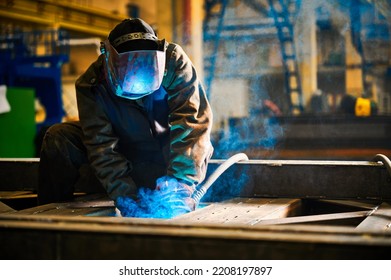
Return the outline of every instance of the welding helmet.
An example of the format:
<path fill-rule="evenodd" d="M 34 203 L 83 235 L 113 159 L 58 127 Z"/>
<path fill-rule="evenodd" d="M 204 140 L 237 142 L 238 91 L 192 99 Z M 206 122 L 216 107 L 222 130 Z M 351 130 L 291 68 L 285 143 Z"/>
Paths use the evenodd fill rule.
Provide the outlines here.
<path fill-rule="evenodd" d="M 117 96 L 133 100 L 141 98 L 156 91 L 161 85 L 163 79 L 165 68 L 165 61 L 164 42 L 158 40 L 152 28 L 140 19 L 132 19 L 130 20 L 125 20 L 112 31 L 107 39 L 101 45 L 101 51 L 105 56 L 104 70 L 107 82 Z M 119 32 L 121 36 L 114 36 Z"/>

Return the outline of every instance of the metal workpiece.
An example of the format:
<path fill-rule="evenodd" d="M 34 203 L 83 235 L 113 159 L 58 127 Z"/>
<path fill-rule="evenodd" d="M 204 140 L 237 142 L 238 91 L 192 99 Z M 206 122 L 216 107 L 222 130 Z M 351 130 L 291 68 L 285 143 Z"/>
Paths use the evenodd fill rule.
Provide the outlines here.
<path fill-rule="evenodd" d="M 251 159 L 237 162 L 224 171 L 212 184 L 202 201 L 218 201 L 239 196 L 248 197 L 278 197 L 311 198 L 352 199 L 367 199 L 384 200 L 391 199 L 391 176 L 388 172 L 385 164 L 379 161 L 344 161 L 304 160 L 255 160 Z M 38 186 L 38 174 L 39 158 L 29 159 L 0 159 L 0 191 L 36 191 Z M 208 178 L 225 160 L 212 159 L 209 164 L 206 177 Z"/>
<path fill-rule="evenodd" d="M 38 186 L 38 176 L 39 158 L 0 158 L 0 191 L 19 191 L 23 190 L 32 191 L 36 191 Z"/>
<path fill-rule="evenodd" d="M 203 200 L 216 201 L 239 196 L 250 197 L 279 197 L 312 198 L 355 199 L 391 199 L 391 178 L 384 163 L 371 161 L 338 161 L 306 160 L 254 160 L 250 159 L 237 162 L 224 171 L 209 189 Z M 0 159 L 0 191 L 19 191 L 24 190 L 35 191 L 38 186 L 38 174 L 39 158 L 29 159 Z M 225 160 L 211 159 L 206 177 L 208 178 Z"/>
<path fill-rule="evenodd" d="M 215 200 L 224 199 L 237 196 L 250 197 L 284 197 L 307 198 L 352 199 L 365 199 L 384 200 L 391 199 L 391 177 L 383 163 L 378 162 L 364 161 L 322 161 L 300 160 L 249 160 L 240 162 L 234 165 L 218 178 L 206 196 L 210 200 Z M 213 171 L 222 161 L 213 160 L 209 166 L 208 173 Z"/>
<path fill-rule="evenodd" d="M 193 212 L 174 219 L 146 219 L 83 215 L 83 211 L 92 211 L 92 207 L 76 208 L 70 204 L 55 204 L 43 206 L 39 209 L 33 209 L 15 213 L 0 214 L 0 257 L 7 259 L 388 259 L 391 246 L 391 232 L 387 230 L 358 229 L 353 226 L 315 223 L 311 225 L 311 221 L 326 221 L 325 215 L 315 215 L 296 217 L 285 217 L 297 213 L 301 203 L 300 200 L 280 199 L 238 199 L 210 204 Z M 345 213 L 339 214 L 341 219 L 363 219 L 373 211 L 368 210 L 352 211 L 350 216 Z M 268 224 L 267 221 L 291 220 L 293 224 Z M 327 219 L 332 222 L 337 214 Z M 263 226 L 260 221 L 266 221 Z"/>
<path fill-rule="evenodd" d="M 73 201 L 21 208 L 13 208 L 11 202 L 20 197 L 28 198 L 28 192 L 21 187 L 10 191 L 9 187 L 18 185 L 33 188 L 39 160 L 0 160 L 3 181 L 7 182 L 9 188 L 0 190 L 0 259 L 7 259 L 306 259 L 388 259 L 391 246 L 391 178 L 386 166 L 386 161 L 323 161 L 301 160 L 247 160 L 243 158 L 230 166 L 211 183 L 196 210 L 170 219 L 118 217 L 113 201 L 103 194 L 89 195 L 78 194 Z M 227 160 L 210 160 L 207 178 L 217 170 Z M 13 165 L 13 170 L 5 181 L 4 176 Z"/>
<path fill-rule="evenodd" d="M 388 259 L 391 246 L 391 233 L 389 226 L 391 219 L 389 204 L 373 202 L 311 200 L 275 198 L 236 198 L 220 202 L 202 204 L 196 211 L 171 219 L 124 218 L 115 216 L 114 206 L 108 198 L 94 196 L 83 198 L 72 202 L 48 204 L 18 211 L 12 211 L 7 207 L 3 207 L 4 212 L 0 213 L 0 259 L 7 259 L 241 259 Z M 333 214 L 322 214 L 325 208 Z"/>

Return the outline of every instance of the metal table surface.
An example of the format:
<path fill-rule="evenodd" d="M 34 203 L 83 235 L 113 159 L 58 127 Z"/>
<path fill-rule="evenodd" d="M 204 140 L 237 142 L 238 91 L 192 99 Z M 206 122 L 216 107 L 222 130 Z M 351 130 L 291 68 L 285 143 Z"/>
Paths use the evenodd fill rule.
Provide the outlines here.
<path fill-rule="evenodd" d="M 56 203 L 16 210 L 9 206 L 10 197 L 6 198 L 6 193 L 20 191 L 19 195 L 27 197 L 29 190 L 2 190 L 3 196 L 0 205 L 0 257 L 4 259 L 388 259 L 391 245 L 391 207 L 389 202 L 391 195 L 391 181 L 386 169 L 381 162 L 319 161 L 259 161 L 250 160 L 232 165 L 214 184 L 200 206 L 196 211 L 171 219 L 149 219 L 116 217 L 113 203 L 104 195 L 81 195 L 72 202 Z M 211 172 L 223 161 L 213 160 L 207 172 Z M 29 195 L 35 196 L 33 189 Z"/>

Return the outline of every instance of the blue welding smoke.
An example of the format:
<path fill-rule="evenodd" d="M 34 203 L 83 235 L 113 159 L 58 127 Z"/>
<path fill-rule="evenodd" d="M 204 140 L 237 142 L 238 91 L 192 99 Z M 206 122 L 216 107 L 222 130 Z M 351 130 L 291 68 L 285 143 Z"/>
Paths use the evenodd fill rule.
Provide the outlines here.
<path fill-rule="evenodd" d="M 284 133 L 283 127 L 279 123 L 278 119 L 274 118 L 261 118 L 253 116 L 248 118 L 234 119 L 230 119 L 229 129 L 227 132 L 223 131 L 220 135 L 217 143 L 216 144 L 214 158 L 224 158 L 235 152 L 242 151 L 244 152 L 252 149 L 269 150 L 273 150 L 275 147 L 283 137 Z"/>
<path fill-rule="evenodd" d="M 116 201 L 116 207 L 120 209 L 122 217 L 154 218 L 169 219 L 189 212 L 190 210 L 184 203 L 184 198 L 182 193 L 170 192 L 169 196 L 161 191 L 148 189 L 149 188 L 140 188 L 137 195 L 137 199 L 135 200 L 129 197 L 119 197 Z"/>
<path fill-rule="evenodd" d="M 228 200 L 237 197 L 243 196 L 247 195 L 243 192 L 244 186 L 248 185 L 251 178 L 248 175 L 248 171 L 249 165 L 241 165 L 236 168 L 231 168 L 227 170 L 224 174 L 222 174 L 201 200 L 201 202 L 207 202 L 205 203 L 214 202 L 218 202 Z"/>
<path fill-rule="evenodd" d="M 218 166 L 216 170 L 208 176 L 206 180 L 196 188 L 191 198 L 188 197 L 188 193 L 185 191 L 177 190 L 177 184 L 175 179 L 170 179 L 166 180 L 164 185 L 154 190 L 143 188 L 139 189 L 137 197 L 139 198 L 135 200 L 129 197 L 119 197 L 116 202 L 116 207 L 121 210 L 121 215 L 127 217 L 154 218 L 158 218 L 169 219 L 190 212 L 194 208 L 198 208 L 199 203 L 212 185 L 225 171 L 234 164 L 240 161 L 247 161 L 248 159 L 247 155 L 243 153 L 237 153 L 229 158 Z M 194 207 L 189 206 L 190 200 L 194 205 Z"/>

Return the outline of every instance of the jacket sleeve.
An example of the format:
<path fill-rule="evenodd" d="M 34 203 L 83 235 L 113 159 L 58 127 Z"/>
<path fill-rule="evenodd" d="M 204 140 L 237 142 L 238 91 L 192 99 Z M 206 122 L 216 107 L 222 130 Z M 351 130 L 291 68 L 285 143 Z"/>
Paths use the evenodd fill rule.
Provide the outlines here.
<path fill-rule="evenodd" d="M 171 44 L 173 49 L 168 59 L 167 73 L 163 84 L 167 90 L 168 94 L 170 133 L 170 145 L 169 164 L 167 174 L 175 177 L 190 185 L 201 183 L 205 178 L 208 162 L 213 152 L 213 148 L 210 141 L 210 135 L 213 115 L 203 87 L 195 69 L 187 55 L 179 45 Z"/>
<path fill-rule="evenodd" d="M 114 134 L 112 126 L 103 109 L 96 101 L 98 90 L 105 90 L 103 86 L 98 83 L 100 75 L 100 70 L 102 66 L 102 60 L 100 56 L 76 82 L 76 95 L 80 122 L 84 135 L 84 142 L 86 146 L 90 163 L 94 169 L 98 178 L 107 191 L 110 198 L 114 200 L 119 196 L 131 196 L 136 194 L 136 186 L 129 174 L 131 170 L 131 163 L 121 154 L 116 151 L 118 140 L 117 136 Z"/>

